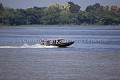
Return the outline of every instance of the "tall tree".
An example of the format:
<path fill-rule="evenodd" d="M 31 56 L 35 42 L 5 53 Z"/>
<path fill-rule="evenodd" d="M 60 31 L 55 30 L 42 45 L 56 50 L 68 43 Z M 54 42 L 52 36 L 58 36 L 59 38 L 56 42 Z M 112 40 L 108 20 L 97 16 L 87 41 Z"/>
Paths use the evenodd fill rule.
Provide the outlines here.
<path fill-rule="evenodd" d="M 4 8 L 1 2 L 0 5 L 0 23 L 2 23 L 2 15 Z"/>
<path fill-rule="evenodd" d="M 0 4 L 0 11 L 4 10 L 4 8 L 1 2 Z"/>
<path fill-rule="evenodd" d="M 77 13 L 80 9 L 81 7 L 79 5 L 75 4 L 74 3 L 70 1 L 70 2 L 67 3 L 70 5 L 69 9 L 71 13 Z"/>

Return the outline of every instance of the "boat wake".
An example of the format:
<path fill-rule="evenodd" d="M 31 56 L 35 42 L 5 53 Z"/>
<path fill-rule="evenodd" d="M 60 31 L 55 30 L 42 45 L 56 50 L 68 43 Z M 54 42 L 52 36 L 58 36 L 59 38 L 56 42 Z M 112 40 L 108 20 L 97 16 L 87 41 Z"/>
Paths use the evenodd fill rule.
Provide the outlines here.
<path fill-rule="evenodd" d="M 21 46 L 0 46 L 0 48 L 57 48 L 57 46 L 48 46 L 39 44 L 31 45 L 25 44 Z"/>

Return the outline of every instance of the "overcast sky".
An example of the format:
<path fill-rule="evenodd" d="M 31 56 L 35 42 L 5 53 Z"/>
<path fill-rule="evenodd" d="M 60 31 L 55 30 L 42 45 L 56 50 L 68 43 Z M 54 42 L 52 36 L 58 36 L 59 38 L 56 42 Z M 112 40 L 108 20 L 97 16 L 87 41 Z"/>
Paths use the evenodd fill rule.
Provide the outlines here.
<path fill-rule="evenodd" d="M 82 9 L 85 9 L 88 5 L 92 5 L 96 3 L 99 3 L 104 6 L 108 6 L 114 4 L 120 7 L 120 0 L 0 0 L 0 4 L 1 2 L 4 6 L 12 8 L 29 8 L 34 6 L 41 7 L 47 6 L 53 3 L 57 3 L 55 2 L 62 4 L 63 4 L 70 1 L 74 2 L 74 3 L 79 5 L 79 7 L 80 5 Z"/>

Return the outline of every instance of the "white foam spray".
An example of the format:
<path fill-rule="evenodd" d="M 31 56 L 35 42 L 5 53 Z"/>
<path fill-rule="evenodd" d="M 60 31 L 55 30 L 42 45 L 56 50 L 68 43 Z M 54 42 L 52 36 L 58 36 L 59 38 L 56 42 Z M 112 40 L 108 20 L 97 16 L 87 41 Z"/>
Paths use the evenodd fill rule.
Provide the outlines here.
<path fill-rule="evenodd" d="M 48 46 L 39 44 L 31 45 L 25 44 L 21 46 L 0 46 L 0 48 L 57 48 L 57 46 Z"/>

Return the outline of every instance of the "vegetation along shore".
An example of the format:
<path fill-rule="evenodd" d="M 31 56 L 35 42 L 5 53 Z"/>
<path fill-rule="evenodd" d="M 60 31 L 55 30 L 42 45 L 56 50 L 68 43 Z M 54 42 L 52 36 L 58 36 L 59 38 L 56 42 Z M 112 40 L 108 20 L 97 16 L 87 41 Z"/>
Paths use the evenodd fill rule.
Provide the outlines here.
<path fill-rule="evenodd" d="M 86 6 L 88 7 L 84 10 L 81 10 L 81 6 L 70 1 L 64 4 L 60 4 L 56 3 L 49 5 L 51 6 L 43 7 L 38 7 L 34 6 L 33 8 L 21 9 L 16 9 L 5 7 L 0 2 L 0 26 L 7 25 L 13 26 L 22 25 L 120 25 L 120 7 L 119 7 L 116 5 L 103 6 L 98 3 L 93 4 L 95 5 Z"/>

